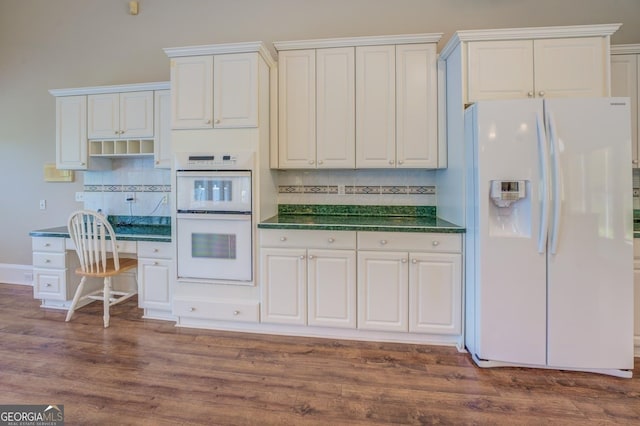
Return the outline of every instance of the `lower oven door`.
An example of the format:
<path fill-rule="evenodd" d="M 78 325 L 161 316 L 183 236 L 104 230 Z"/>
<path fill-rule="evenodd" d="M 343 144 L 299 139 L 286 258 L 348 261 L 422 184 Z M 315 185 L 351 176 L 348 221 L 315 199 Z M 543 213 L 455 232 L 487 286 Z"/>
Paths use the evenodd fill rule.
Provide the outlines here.
<path fill-rule="evenodd" d="M 177 273 L 179 281 L 191 279 L 218 281 L 237 281 L 237 284 L 250 284 L 253 278 L 252 220 L 250 214 L 178 214 L 176 227 L 177 247 Z"/>

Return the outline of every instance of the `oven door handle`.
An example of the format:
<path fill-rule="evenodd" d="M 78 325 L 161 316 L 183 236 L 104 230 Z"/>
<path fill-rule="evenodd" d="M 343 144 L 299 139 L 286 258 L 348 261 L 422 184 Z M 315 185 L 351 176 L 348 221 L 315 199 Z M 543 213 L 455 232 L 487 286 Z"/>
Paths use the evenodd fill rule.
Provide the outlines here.
<path fill-rule="evenodd" d="M 218 178 L 236 178 L 251 177 L 251 172 L 243 170 L 218 170 L 202 171 L 204 170 L 194 171 L 181 170 L 176 172 L 176 178 L 187 177 L 204 177 L 213 179 Z"/>
<path fill-rule="evenodd" d="M 184 219 L 209 220 L 243 220 L 250 221 L 252 216 L 251 214 L 226 214 L 204 213 L 177 213 L 176 216 L 177 220 Z"/>

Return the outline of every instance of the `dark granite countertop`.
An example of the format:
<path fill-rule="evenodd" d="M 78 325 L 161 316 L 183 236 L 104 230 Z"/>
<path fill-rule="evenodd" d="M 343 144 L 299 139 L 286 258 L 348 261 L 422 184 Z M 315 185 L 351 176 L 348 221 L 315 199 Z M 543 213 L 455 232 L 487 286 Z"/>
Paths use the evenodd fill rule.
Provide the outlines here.
<path fill-rule="evenodd" d="M 278 215 L 258 223 L 258 229 L 296 229 L 319 230 L 370 231 L 443 233 L 464 233 L 466 229 L 441 219 L 435 215 L 435 207 L 389 206 L 349 206 L 279 205 Z"/>
<path fill-rule="evenodd" d="M 124 241 L 144 241 L 171 242 L 171 229 L 169 217 L 140 217 L 118 216 L 109 216 L 109 221 L 112 225 L 116 235 L 116 239 Z M 31 231 L 29 235 L 33 237 L 53 237 L 68 238 L 70 237 L 67 226 L 60 226 L 49 228 Z"/>

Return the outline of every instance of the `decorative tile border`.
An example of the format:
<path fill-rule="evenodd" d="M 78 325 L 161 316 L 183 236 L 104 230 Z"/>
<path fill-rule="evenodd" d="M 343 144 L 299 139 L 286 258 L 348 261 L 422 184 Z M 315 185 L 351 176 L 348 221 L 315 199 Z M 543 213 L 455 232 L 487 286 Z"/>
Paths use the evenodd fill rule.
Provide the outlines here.
<path fill-rule="evenodd" d="M 411 217 L 436 217 L 436 206 L 403 206 L 399 205 L 395 206 L 381 205 L 332 205 L 310 204 L 278 204 L 278 215 L 311 215 L 352 216 Z"/>
<path fill-rule="evenodd" d="M 379 194 L 402 195 L 430 195 L 436 193 L 436 186 L 387 186 L 369 185 L 355 186 L 347 185 L 345 188 L 345 194 L 356 195 L 368 194 L 381 195 Z M 278 187 L 278 193 L 289 194 L 338 194 L 338 185 L 282 185 Z"/>
<path fill-rule="evenodd" d="M 106 185 L 84 185 L 84 192 L 164 192 L 168 193 L 171 192 L 171 185 L 130 185 L 108 184 Z"/>

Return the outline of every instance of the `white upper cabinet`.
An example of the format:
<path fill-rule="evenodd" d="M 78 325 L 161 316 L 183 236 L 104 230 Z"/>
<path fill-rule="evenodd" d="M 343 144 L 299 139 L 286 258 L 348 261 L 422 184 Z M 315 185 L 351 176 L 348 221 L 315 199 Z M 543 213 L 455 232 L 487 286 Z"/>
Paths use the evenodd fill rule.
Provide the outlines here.
<path fill-rule="evenodd" d="M 154 108 L 155 112 L 155 132 L 154 155 L 154 164 L 156 168 L 171 168 L 171 94 L 170 90 L 155 91 L 155 104 Z"/>
<path fill-rule="evenodd" d="M 317 67 L 316 94 L 317 98 L 316 133 L 317 146 L 316 151 L 318 168 L 354 168 L 355 164 L 355 51 L 353 47 L 337 48 L 318 49 L 316 53 Z"/>
<path fill-rule="evenodd" d="M 260 60 L 270 68 L 275 68 L 275 62 L 266 48 L 261 42 L 250 42 L 173 48 L 163 49 L 170 58 L 172 104 L 172 129 L 200 129 L 258 127 L 260 118 L 258 112 L 260 85 Z M 270 84 L 267 80 L 261 84 Z M 268 117 L 263 118 L 268 121 Z"/>
<path fill-rule="evenodd" d="M 639 162 L 639 140 L 638 140 L 640 121 L 638 104 L 640 97 L 640 44 L 633 45 L 620 45 L 611 47 L 611 96 L 629 97 L 630 101 L 631 119 L 632 147 L 633 152 L 632 157 L 632 166 L 637 169 Z"/>
<path fill-rule="evenodd" d="M 152 138 L 154 134 L 153 104 L 154 105 L 153 91 L 142 91 L 138 92 L 112 93 L 88 95 L 87 99 L 88 105 L 88 139 L 96 139 L 139 138 Z"/>
<path fill-rule="evenodd" d="M 316 92 L 315 87 L 316 73 L 315 50 L 293 50 L 279 53 L 279 72 L 278 76 L 279 98 L 279 163 L 281 168 L 316 168 Z"/>
<path fill-rule="evenodd" d="M 172 58 L 170 62 L 170 70 L 172 101 L 172 129 L 181 129 L 213 128 L 213 57 L 209 56 L 197 57 Z"/>
<path fill-rule="evenodd" d="M 56 167 L 59 169 L 74 169 L 83 170 L 87 169 L 87 126 L 86 122 L 87 108 L 87 104 L 86 96 L 65 96 L 56 98 Z"/>
<path fill-rule="evenodd" d="M 284 168 L 438 168 L 438 151 L 445 148 L 439 146 L 437 105 L 438 101 L 437 57 L 436 46 L 441 34 L 425 34 L 420 35 L 311 40 L 274 43 L 279 53 L 279 140 L 271 146 L 278 154 L 277 167 Z"/>
<path fill-rule="evenodd" d="M 439 57 L 447 63 L 447 104 L 451 103 L 450 94 L 457 94 L 461 90 L 463 105 L 480 100 L 549 97 L 593 97 L 608 96 L 610 92 L 609 44 L 611 35 L 619 28 L 620 24 L 603 24 L 576 26 L 457 31 L 441 52 Z"/>
<path fill-rule="evenodd" d="M 395 167 L 395 154 L 396 86 L 395 63 L 395 46 L 368 46 L 356 48 L 356 168 L 368 168 Z"/>
<path fill-rule="evenodd" d="M 258 127 L 258 55 L 251 53 L 244 54 L 227 54 L 214 56 L 214 90 L 213 94 L 214 106 L 214 127 L 218 128 L 239 127 Z"/>

